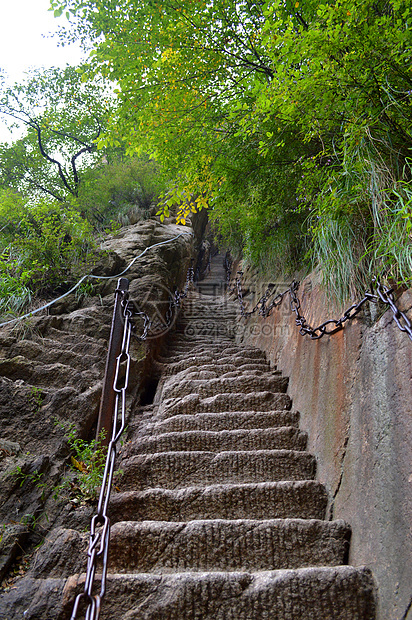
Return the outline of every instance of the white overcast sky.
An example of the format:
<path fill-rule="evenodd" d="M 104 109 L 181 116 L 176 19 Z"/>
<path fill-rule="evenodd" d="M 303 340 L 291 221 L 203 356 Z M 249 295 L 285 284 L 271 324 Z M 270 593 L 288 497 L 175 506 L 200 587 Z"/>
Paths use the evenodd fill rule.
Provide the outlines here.
<path fill-rule="evenodd" d="M 67 24 L 66 18 L 62 17 L 57 19 L 53 17 L 53 12 L 49 11 L 49 0 L 0 0 L 0 68 L 6 72 L 10 82 L 20 81 L 25 71 L 32 67 L 40 67 L 63 66 L 67 63 L 76 64 L 81 60 L 82 54 L 80 48 L 75 46 L 58 47 L 58 39 L 47 37 L 51 32 L 56 32 L 60 25 Z M 5 127 L 3 120 L 0 115 L 0 142 L 8 140 L 10 134 Z"/>

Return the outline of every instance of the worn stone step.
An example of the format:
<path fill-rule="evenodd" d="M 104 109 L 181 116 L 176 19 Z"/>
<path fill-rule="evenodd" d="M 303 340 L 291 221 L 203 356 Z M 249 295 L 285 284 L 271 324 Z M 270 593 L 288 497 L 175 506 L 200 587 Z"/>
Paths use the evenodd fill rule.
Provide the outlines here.
<path fill-rule="evenodd" d="M 288 385 L 288 378 L 275 375 L 258 376 L 251 374 L 245 374 L 240 376 L 230 377 L 224 377 L 204 379 L 188 379 L 185 377 L 180 380 L 171 380 L 164 386 L 162 395 L 164 399 L 171 398 L 182 397 L 191 394 L 196 394 L 202 398 L 224 393 L 241 393 L 246 394 L 266 391 L 271 392 L 286 392 Z"/>
<path fill-rule="evenodd" d="M 235 316 L 219 315 L 219 313 L 213 313 L 208 316 L 204 315 L 195 315 L 181 319 L 178 321 L 175 332 L 177 334 L 187 334 L 187 330 L 193 328 L 196 332 L 201 334 L 206 333 L 209 329 L 221 328 L 220 333 L 224 334 L 224 328 L 230 328 L 233 332 L 234 326 Z"/>
<path fill-rule="evenodd" d="M 267 370 L 271 368 L 270 363 L 264 360 L 250 360 L 238 357 L 235 364 L 232 357 L 213 360 L 209 358 L 198 363 L 191 357 L 179 362 L 168 364 L 164 364 L 164 375 L 169 376 L 188 370 L 194 371 L 199 370 L 210 370 L 223 373 L 232 371 L 238 369 L 240 370 L 257 369 Z"/>
<path fill-rule="evenodd" d="M 128 449 L 134 453 L 151 453 L 175 451 L 193 451 L 204 450 L 214 452 L 219 452 L 229 450 L 272 450 L 276 449 L 297 450 L 305 450 L 307 441 L 307 434 L 294 427 L 278 427 L 280 428 L 256 429 L 244 429 L 224 431 L 188 431 L 158 434 L 138 437 Z"/>
<path fill-rule="evenodd" d="M 216 345 L 220 346 L 223 342 L 226 347 L 235 345 L 233 333 L 233 329 L 226 326 L 221 326 L 217 324 L 206 329 L 202 326 L 194 324 L 186 327 L 182 332 L 177 329 L 174 334 L 173 351 L 177 354 L 183 353 L 189 350 L 191 346 L 196 347 L 213 347 Z"/>
<path fill-rule="evenodd" d="M 228 354 L 223 350 L 213 349 L 213 342 L 211 342 L 209 337 L 208 350 L 197 352 L 189 345 L 182 349 L 166 354 L 162 355 L 159 359 L 160 362 L 170 364 L 177 364 L 180 362 L 184 362 L 190 359 L 194 360 L 193 364 L 197 365 L 205 363 L 213 363 L 223 358 L 227 362 L 235 363 L 242 358 L 246 358 L 248 362 L 253 362 L 256 358 L 249 356 L 245 352 L 243 355 L 239 352 L 236 354 Z"/>
<path fill-rule="evenodd" d="M 268 411 L 287 410 L 291 408 L 292 403 L 290 398 L 287 394 L 268 392 L 266 391 L 247 394 L 240 393 L 220 394 L 202 399 L 198 395 L 192 394 L 179 399 L 164 399 L 160 407 L 158 414 L 160 419 L 165 419 L 176 415 L 200 413 L 214 413 L 232 411 L 249 411 L 253 410 Z"/>
<path fill-rule="evenodd" d="M 195 318 L 184 322 L 180 322 L 177 326 L 174 333 L 175 333 L 176 338 L 181 338 L 182 340 L 188 336 L 198 335 L 200 338 L 212 334 L 217 334 L 223 338 L 235 333 L 234 320 L 220 319 L 216 317 L 210 318 Z"/>
<path fill-rule="evenodd" d="M 123 520 L 139 520 L 184 521 L 198 519 L 264 519 L 285 518 L 324 519 L 327 502 L 325 487 L 316 481 L 306 480 L 304 481 L 288 481 L 233 484 L 213 484 L 202 488 L 192 487 L 174 490 L 154 488 L 143 491 L 131 491 L 113 494 L 111 499 L 110 516 L 113 522 Z"/>
<path fill-rule="evenodd" d="M 174 332 L 178 338 L 179 337 L 195 334 L 202 336 L 212 333 L 217 333 L 224 337 L 227 332 L 235 333 L 234 318 L 220 317 L 215 315 L 208 317 L 204 316 L 192 317 L 187 320 L 179 321 Z"/>
<path fill-rule="evenodd" d="M 190 365 L 180 370 L 168 367 L 167 370 L 171 370 L 167 374 L 194 373 L 204 371 L 209 371 L 214 373 L 217 377 L 222 376 L 227 373 L 232 372 L 239 374 L 249 371 L 256 373 L 274 372 L 275 367 L 270 365 L 270 363 L 263 360 L 259 361 L 243 362 L 243 361 L 236 364 L 218 360 L 213 363 L 206 363 L 201 366 Z"/>
<path fill-rule="evenodd" d="M 189 325 L 183 330 L 176 329 L 177 336 L 184 338 L 185 345 L 178 346 L 177 351 L 180 352 L 185 352 L 189 350 L 191 344 L 197 345 L 201 342 L 208 343 L 220 343 L 223 337 L 229 343 L 235 344 L 235 331 L 232 325 L 217 323 L 213 326 L 209 324 L 206 326 L 198 324 Z"/>
<path fill-rule="evenodd" d="M 229 343 L 220 344 L 216 344 L 206 341 L 205 344 L 194 347 L 190 345 L 186 346 L 179 352 L 179 350 L 174 348 L 170 353 L 160 357 L 159 361 L 176 361 L 174 362 L 185 360 L 188 352 L 189 352 L 191 356 L 201 359 L 213 359 L 213 357 L 225 358 L 229 361 L 234 358 L 253 360 L 266 360 L 266 356 L 263 351 L 253 348 L 244 348 L 228 344 Z"/>
<path fill-rule="evenodd" d="M 226 307 L 223 305 L 206 305 L 198 304 L 191 309 L 185 310 L 179 319 L 179 323 L 183 324 L 195 320 L 213 320 L 217 319 L 222 320 L 235 320 L 239 313 L 235 307 Z"/>
<path fill-rule="evenodd" d="M 298 426 L 299 422 L 299 412 L 288 410 L 266 412 L 258 411 L 247 411 L 211 413 L 200 413 L 192 415 L 177 415 L 171 418 L 157 422 L 148 425 L 148 432 L 153 433 L 179 432 L 183 431 L 204 430 L 210 430 L 214 431 L 244 429 L 273 428 L 284 426 Z"/>
<path fill-rule="evenodd" d="M 228 340 L 223 342 L 221 340 L 217 342 L 212 342 L 208 339 L 204 338 L 202 341 L 192 347 L 187 347 L 185 338 L 180 344 L 183 348 L 183 352 L 176 351 L 176 347 L 179 343 L 173 343 L 171 347 L 164 354 L 166 357 L 182 355 L 187 348 L 191 348 L 192 353 L 197 356 L 212 355 L 218 355 L 226 357 L 245 355 L 251 358 L 258 359 L 266 359 L 264 352 L 255 349 L 250 347 L 244 349 L 238 346 L 233 342 Z M 255 352 L 257 351 L 261 352 L 260 355 Z"/>
<path fill-rule="evenodd" d="M 236 380 L 242 385 L 242 379 L 245 380 L 246 385 L 252 384 L 252 379 L 265 379 L 267 380 L 282 376 L 281 372 L 276 370 L 250 365 L 250 369 L 240 369 L 222 370 L 221 366 L 218 370 L 215 366 L 209 365 L 208 369 L 201 367 L 194 367 L 183 370 L 171 377 L 164 380 L 164 389 L 168 390 L 173 386 L 182 383 L 194 380 L 199 380 L 203 381 L 213 379 L 218 379 L 222 381 L 229 379 Z M 162 393 L 164 397 L 165 392 Z"/>
<path fill-rule="evenodd" d="M 255 520 L 217 520 L 190 521 L 186 523 L 147 521 L 141 523 L 132 521 L 116 523 L 111 531 L 109 569 L 113 572 L 170 572 L 214 570 L 219 571 L 243 570 L 247 571 L 298 568 L 310 566 L 331 566 L 344 564 L 347 555 L 350 536 L 350 529 L 344 521 L 328 521 L 295 519 Z"/>
<path fill-rule="evenodd" d="M 215 343 L 210 343 L 208 339 L 203 337 L 204 338 L 199 339 L 199 344 L 194 347 L 194 352 L 197 354 L 213 351 L 228 351 L 229 354 L 238 352 L 243 348 L 228 339 L 223 339 Z M 185 338 L 181 336 L 174 336 L 170 342 L 168 348 L 168 353 L 174 353 L 177 347 L 181 346 L 184 347 L 186 343 Z M 249 350 L 256 350 L 255 347 L 245 347 Z"/>
<path fill-rule="evenodd" d="M 175 489 L 180 488 L 222 483 L 249 483 L 287 480 L 292 481 L 311 479 L 315 478 L 316 464 L 315 458 L 307 452 L 303 452 L 287 450 L 255 450 L 251 451 L 234 452 L 230 451 L 219 453 L 201 451 L 183 452 L 172 452 L 138 455 L 128 458 L 122 465 L 123 474 L 118 484 L 122 490 L 143 490 L 148 487 L 158 487 Z"/>
<path fill-rule="evenodd" d="M 223 347 L 215 347 L 214 343 L 208 339 L 208 342 L 202 346 L 202 350 L 198 351 L 194 350 L 199 346 L 193 347 L 189 345 L 179 351 L 174 350 L 167 353 L 163 354 L 163 360 L 170 362 L 173 361 L 178 362 L 186 359 L 188 355 L 191 357 L 195 357 L 204 360 L 220 361 L 222 357 L 228 362 L 244 358 L 251 360 L 266 360 L 266 357 L 253 355 L 252 352 L 239 350 L 230 352 L 227 352 L 227 344 Z"/>
<path fill-rule="evenodd" d="M 376 608 L 376 587 L 370 571 L 363 567 L 337 566 L 254 572 L 219 572 L 181 573 L 160 575 L 154 574 L 112 574 L 107 577 L 107 593 L 102 605 L 101 620 L 120 618 L 126 620 L 375 620 Z M 65 613 L 64 620 L 70 617 L 71 603 L 77 593 L 83 591 L 85 575 L 75 575 L 66 583 L 64 591 Z M 47 600 L 46 592 L 54 599 L 52 585 L 45 582 L 43 598 Z M 28 601 L 28 620 L 37 620 L 32 610 L 32 597 Z M 55 579 L 54 589 L 60 593 L 60 582 Z"/>

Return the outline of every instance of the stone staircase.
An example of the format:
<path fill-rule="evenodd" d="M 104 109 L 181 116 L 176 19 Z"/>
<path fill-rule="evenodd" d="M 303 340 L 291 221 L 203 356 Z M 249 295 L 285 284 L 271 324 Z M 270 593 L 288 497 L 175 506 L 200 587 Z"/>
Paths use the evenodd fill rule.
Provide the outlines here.
<path fill-rule="evenodd" d="M 146 407 L 139 421 L 131 429 L 131 439 L 123 453 L 122 489 L 113 496 L 111 507 L 112 530 L 108 590 L 102 610 L 102 618 L 122 617 L 126 620 L 264 620 L 372 620 L 375 616 L 375 586 L 369 570 L 347 566 L 350 528 L 343 520 L 325 521 L 327 497 L 324 487 L 315 480 L 315 459 L 306 450 L 307 435 L 299 430 L 299 413 L 291 411 L 291 401 L 286 393 L 288 380 L 270 366 L 261 350 L 236 346 L 232 332 L 237 307 L 215 291 L 219 273 L 217 263 L 208 279 L 210 289 L 193 293 L 167 353 L 159 361 L 163 371 L 153 406 Z"/>
<path fill-rule="evenodd" d="M 374 581 L 368 568 L 347 566 L 351 527 L 341 520 L 325 521 L 328 497 L 324 488 L 315 478 L 316 468 L 315 458 L 306 451 L 307 436 L 299 428 L 299 413 L 294 411 L 287 392 L 288 380 L 266 360 L 264 352 L 235 344 L 234 331 L 237 306 L 221 293 L 224 280 L 220 258 L 215 259 L 209 276 L 189 297 L 167 351 L 157 360 L 160 378 L 153 403 L 140 408 L 130 420 L 127 445 L 123 446 L 121 467 L 124 473 L 110 500 L 110 518 L 112 523 L 107 591 L 102 604 L 101 619 L 148 620 L 374 620 L 376 608 Z M 26 594 L 32 591 L 29 618 L 69 620 L 75 594 L 83 589 L 87 533 L 62 528 L 51 534 L 27 580 Z"/>

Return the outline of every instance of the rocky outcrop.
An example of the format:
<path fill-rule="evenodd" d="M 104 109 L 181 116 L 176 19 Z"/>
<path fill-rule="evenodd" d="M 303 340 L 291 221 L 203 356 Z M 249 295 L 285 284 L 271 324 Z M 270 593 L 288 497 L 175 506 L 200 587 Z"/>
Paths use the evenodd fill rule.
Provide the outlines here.
<path fill-rule="evenodd" d="M 412 507 L 412 481 L 410 467 L 412 460 L 412 344 L 408 337 L 398 329 L 389 310 L 382 314 L 382 308 L 370 307 L 333 336 L 314 341 L 299 334 L 286 298 L 280 306 L 266 321 L 256 314 L 248 320 L 240 319 L 237 326 L 238 342 L 260 348 L 290 376 L 289 392 L 301 414 L 301 428 L 308 432 L 309 448 L 317 458 L 320 481 L 325 484 L 329 498 L 328 514 L 334 518 L 342 518 L 351 523 L 353 529 L 349 560 L 356 565 L 362 564 L 371 567 L 379 587 L 379 619 L 384 620 L 406 620 L 412 617 L 412 540 L 410 530 Z M 327 319 L 340 317 L 344 308 L 333 308 L 313 273 L 301 283 L 300 292 L 303 313 L 311 325 L 318 325 Z M 412 290 L 403 293 L 398 300 L 399 308 L 412 318 Z M 265 290 L 264 283 L 253 273 L 246 271 L 246 287 L 253 291 Z M 250 294 L 245 300 L 248 307 L 257 299 Z"/>
<path fill-rule="evenodd" d="M 84 528 L 88 526 L 94 506 L 92 498 L 71 498 L 62 493 L 55 498 L 56 489 L 69 468 L 70 456 L 66 435 L 71 425 L 75 438 L 90 439 L 94 436 L 101 391 L 117 278 L 109 280 L 94 281 L 94 295 L 84 298 L 71 295 L 51 307 L 50 315 L 36 316 L 19 324 L 16 328 L 3 329 L 0 335 L 0 578 L 3 582 L 3 593 L 0 597 L 0 618 L 21 618 L 20 611 L 3 612 L 9 590 L 26 602 L 32 598 L 31 589 L 34 583 L 29 577 L 14 583 L 16 577 L 30 568 L 30 554 L 62 524 L 66 527 Z M 152 249 L 136 262 L 125 276 L 130 279 L 130 296 L 151 315 L 163 316 L 168 304 L 168 292 L 183 285 L 192 253 L 193 240 L 187 235 L 169 243 Z M 94 274 L 109 276 L 119 273 L 141 252 L 150 245 L 172 239 L 188 229 L 172 225 L 161 225 L 152 219 L 123 229 L 102 244 L 102 258 L 95 268 Z M 129 406 L 136 401 L 144 388 L 144 380 L 153 362 L 153 353 L 161 338 L 144 345 L 136 338 L 132 338 L 132 391 Z"/>

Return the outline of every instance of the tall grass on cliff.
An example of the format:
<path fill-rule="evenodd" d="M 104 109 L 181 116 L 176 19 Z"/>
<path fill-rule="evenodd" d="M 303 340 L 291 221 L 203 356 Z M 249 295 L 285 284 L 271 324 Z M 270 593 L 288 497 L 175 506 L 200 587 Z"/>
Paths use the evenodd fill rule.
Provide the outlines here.
<path fill-rule="evenodd" d="M 381 148 L 377 148 L 369 135 L 355 148 L 344 151 L 341 163 L 335 160 L 334 165 L 317 171 L 310 161 L 312 185 L 316 187 L 312 200 L 311 210 L 307 222 L 311 240 L 311 246 L 308 254 L 313 268 L 319 269 L 325 286 L 340 300 L 356 296 L 368 288 L 374 276 L 384 278 L 392 284 L 407 285 L 412 282 L 412 199 L 411 170 L 409 164 L 405 163 L 400 173 L 394 169 L 394 164 L 400 164 L 398 158 L 384 158 Z"/>

